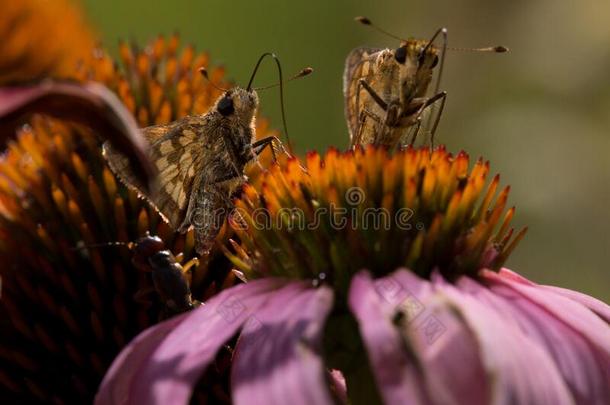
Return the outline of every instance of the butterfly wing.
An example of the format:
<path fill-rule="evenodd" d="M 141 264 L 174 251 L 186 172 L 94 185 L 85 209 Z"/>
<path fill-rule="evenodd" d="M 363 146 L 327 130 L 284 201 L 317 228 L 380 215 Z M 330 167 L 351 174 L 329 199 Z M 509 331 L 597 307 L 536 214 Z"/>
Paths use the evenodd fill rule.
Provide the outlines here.
<path fill-rule="evenodd" d="M 205 122 L 207 116 L 190 116 L 167 125 L 155 126 L 145 128 L 141 131 L 151 144 L 150 153 L 151 160 L 158 170 L 158 188 L 151 194 L 144 193 L 144 189 L 134 176 L 128 160 L 122 155 L 114 151 L 108 143 L 103 144 L 103 152 L 111 169 L 122 182 L 148 200 L 162 215 L 174 229 L 180 228 L 185 218 L 191 193 L 196 182 L 197 173 L 202 173 L 205 150 L 209 145 Z"/>
<path fill-rule="evenodd" d="M 372 65 L 378 52 L 382 50 L 378 48 L 371 48 L 361 47 L 352 50 L 348 55 L 346 59 L 343 80 L 344 104 L 345 116 L 350 134 L 350 139 L 353 139 L 358 129 L 359 111 L 359 107 L 356 103 L 356 94 L 358 90 L 358 80 L 371 76 Z"/>

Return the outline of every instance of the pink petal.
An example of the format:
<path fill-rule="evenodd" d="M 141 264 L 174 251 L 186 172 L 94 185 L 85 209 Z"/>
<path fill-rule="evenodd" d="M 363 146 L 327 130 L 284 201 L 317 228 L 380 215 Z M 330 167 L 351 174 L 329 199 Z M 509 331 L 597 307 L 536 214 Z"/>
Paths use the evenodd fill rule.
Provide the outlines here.
<path fill-rule="evenodd" d="M 586 307 L 568 298 L 555 294 L 550 294 L 544 289 L 540 288 L 534 284 L 530 285 L 526 285 L 506 278 L 491 271 L 484 271 L 482 274 L 483 279 L 489 282 L 491 288 L 497 287 L 502 285 L 519 293 L 534 303 L 538 305 L 582 334 L 595 346 L 605 354 L 610 356 L 610 328 L 606 323 L 593 313 Z"/>
<path fill-rule="evenodd" d="M 531 340 L 512 322 L 508 322 L 503 313 L 480 298 L 464 292 L 444 281 L 437 272 L 433 277 L 434 287 L 446 297 L 455 306 L 455 310 L 462 316 L 476 338 L 480 347 L 480 354 L 490 385 L 491 403 L 512 404 L 573 404 L 573 399 L 546 347 L 542 347 Z"/>
<path fill-rule="evenodd" d="M 308 283 L 293 283 L 275 292 L 266 305 L 249 318 L 240 336 L 234 357 L 231 380 L 234 404 L 293 404 L 333 404 L 329 389 L 329 383 L 320 353 L 322 335 L 326 318 L 333 306 L 333 291 L 327 287 L 312 288 Z"/>
<path fill-rule="evenodd" d="M 561 374 L 577 403 L 588 403 L 595 404 L 595 397 L 601 398 L 606 384 L 603 377 L 603 371 L 593 352 L 581 336 L 534 304 L 522 297 L 517 293 L 496 288 L 489 289 L 471 280 L 464 278 L 457 283 L 461 290 L 469 293 L 496 310 L 507 322 L 522 330 L 526 338 L 546 350 L 552 357 L 558 370 Z"/>
<path fill-rule="evenodd" d="M 114 147 L 128 157 L 132 163 L 135 173 L 144 185 L 148 185 L 156 173 L 147 156 L 147 146 L 134 119 L 114 93 L 101 84 L 93 83 L 82 85 L 74 83 L 47 80 L 36 85 L 19 87 L 8 87 L 0 88 L 0 124 L 1 130 L 0 147 L 4 147 L 9 138 L 16 134 L 15 130 L 20 120 L 29 115 L 36 113 L 41 113 L 57 118 L 72 121 L 89 127 L 93 132 L 101 137 L 110 141 Z"/>
<path fill-rule="evenodd" d="M 565 297 L 533 284 L 527 285 L 491 272 L 485 272 L 482 277 L 489 282 L 489 290 L 481 292 L 479 296 L 504 312 L 508 319 L 514 319 L 527 337 L 548 351 L 569 388 L 577 403 L 604 404 L 610 399 L 610 327 L 583 306 Z"/>
<path fill-rule="evenodd" d="M 128 346 L 125 347 L 115 359 L 106 374 L 101 384 L 100 389 L 95 401 L 98 404 L 128 404 L 133 381 L 137 379 L 143 365 L 159 345 L 176 326 L 181 323 L 188 314 L 184 314 L 172 318 L 166 321 L 148 328 L 133 339 Z"/>
<path fill-rule="evenodd" d="M 605 322 L 610 323 L 610 306 L 601 301 L 582 293 L 575 291 L 554 286 L 542 285 L 539 287 L 570 299 L 586 307 L 592 311 L 605 321 Z"/>
<path fill-rule="evenodd" d="M 518 282 L 525 285 L 535 285 L 535 283 L 528 279 L 515 272 L 506 268 L 502 268 L 499 272 L 498 274 L 500 274 L 505 278 L 510 279 L 516 282 Z"/>
<path fill-rule="evenodd" d="M 417 369 L 417 365 L 414 360 L 405 349 L 405 343 L 398 330 L 392 322 L 395 306 L 383 300 L 377 290 L 368 272 L 359 272 L 352 280 L 349 292 L 349 306 L 358 323 L 361 336 L 365 345 L 378 388 L 386 404 L 421 404 L 426 403 L 422 385 L 422 378 Z"/>
<path fill-rule="evenodd" d="M 563 296 L 575 301 L 588 308 L 608 323 L 610 323 L 610 306 L 601 301 L 580 292 L 554 286 L 540 285 L 529 280 L 508 269 L 504 268 L 498 273 L 502 276 L 527 285 L 535 285 L 539 287 Z"/>
<path fill-rule="evenodd" d="M 429 393 L 430 403 L 445 404 L 468 404 L 472 405 L 489 403 L 490 382 L 482 363 L 478 341 L 460 315 L 460 309 L 438 292 L 435 285 L 407 270 L 398 270 L 388 277 L 376 281 L 377 289 L 386 300 L 394 303 L 403 315 L 402 330 L 404 336 L 417 354 Z M 388 285 L 395 285 L 394 292 L 388 294 Z M 384 284 L 387 288 L 378 288 Z"/>
<path fill-rule="evenodd" d="M 276 279 L 265 279 L 254 281 L 228 289 L 213 298 L 203 306 L 177 318 L 173 318 L 144 332 L 130 343 L 116 359 L 101 385 L 95 404 L 187 404 L 191 395 L 193 387 L 220 347 L 236 333 L 251 315 L 267 302 L 284 282 L 280 282 Z"/>

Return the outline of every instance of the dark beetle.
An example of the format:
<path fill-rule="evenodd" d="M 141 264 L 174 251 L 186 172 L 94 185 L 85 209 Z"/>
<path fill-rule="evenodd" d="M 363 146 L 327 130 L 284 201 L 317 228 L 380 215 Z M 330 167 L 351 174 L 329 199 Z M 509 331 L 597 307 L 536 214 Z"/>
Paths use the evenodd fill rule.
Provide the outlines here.
<path fill-rule="evenodd" d="M 176 258 L 169 250 L 165 249 L 165 244 L 158 236 L 147 235 L 127 245 L 133 252 L 132 263 L 138 270 L 151 273 L 154 287 L 164 307 L 161 318 L 165 319 L 174 315 L 188 311 L 202 304 L 192 299 L 189 285 L 184 275 L 192 265 L 198 265 L 198 259 L 193 259 L 184 266 L 180 264 Z"/>

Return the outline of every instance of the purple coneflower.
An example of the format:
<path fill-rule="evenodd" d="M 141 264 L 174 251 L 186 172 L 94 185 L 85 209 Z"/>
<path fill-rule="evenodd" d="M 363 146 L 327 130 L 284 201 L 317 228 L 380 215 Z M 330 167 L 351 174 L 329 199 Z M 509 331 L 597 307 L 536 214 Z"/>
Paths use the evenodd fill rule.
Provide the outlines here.
<path fill-rule="evenodd" d="M 509 224 L 515 209 L 505 211 L 508 188 L 500 192 L 492 205 L 499 181 L 497 176 L 484 188 L 489 165 L 479 160 L 469 172 L 467 156 L 464 152 L 454 157 L 441 149 L 434 151 L 409 149 L 390 156 L 385 151 L 371 148 L 343 154 L 331 149 L 323 158 L 316 154 L 308 155 L 304 174 L 295 160 L 274 168 L 244 190 L 231 221 L 240 242 L 233 242 L 227 254 L 248 282 L 221 292 L 198 309 L 152 327 L 133 340 L 114 361 L 100 388 L 96 403 L 187 404 L 198 379 L 214 359 L 217 351 L 238 336 L 233 355 L 230 380 L 232 401 L 237 404 L 320 404 L 329 403 L 374 404 L 497 404 L 605 404 L 610 400 L 610 308 L 594 298 L 564 289 L 538 285 L 501 266 L 525 232 L 514 234 Z"/>

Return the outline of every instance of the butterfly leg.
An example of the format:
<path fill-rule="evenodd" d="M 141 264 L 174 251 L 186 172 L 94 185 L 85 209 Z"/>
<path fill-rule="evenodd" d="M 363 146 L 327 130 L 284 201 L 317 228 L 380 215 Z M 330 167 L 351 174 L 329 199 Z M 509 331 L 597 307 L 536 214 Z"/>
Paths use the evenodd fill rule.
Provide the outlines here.
<path fill-rule="evenodd" d="M 440 95 L 441 103 L 433 125 L 431 131 L 431 149 L 435 148 L 434 147 L 434 137 L 442 115 L 446 101 L 447 92 L 441 92 Z"/>
<path fill-rule="evenodd" d="M 358 145 L 362 145 L 364 135 L 366 126 L 365 126 L 367 119 L 371 119 L 376 122 L 377 125 L 381 125 L 382 123 L 381 119 L 375 114 L 364 108 L 359 112 L 359 123 L 358 130 L 354 139 L 351 146 L 353 148 L 357 147 Z"/>
<path fill-rule="evenodd" d="M 422 115 L 426 109 L 441 99 L 441 106 L 434 122 L 431 134 L 431 145 L 433 148 L 434 134 L 438 126 L 444 107 L 447 93 L 444 91 L 434 95 L 434 96 L 428 98 L 416 99 L 413 102 L 416 106 L 404 112 L 403 117 L 415 116 L 415 121 L 412 123 L 418 123 L 417 129 L 413 136 L 412 140 L 410 144 L 414 144 L 419 131 L 421 128 Z"/>
<path fill-rule="evenodd" d="M 365 89 L 376 103 L 385 111 L 388 109 L 388 105 L 377 93 L 364 79 L 360 79 L 358 82 L 358 89 L 357 94 L 359 94 L 361 87 Z"/>
<path fill-rule="evenodd" d="M 356 95 L 358 106 L 359 94 L 362 89 L 366 90 L 376 104 L 387 114 L 383 121 L 377 116 L 369 112 L 369 116 L 378 118 L 376 120 L 380 126 L 379 133 L 374 134 L 374 143 L 388 146 L 394 144 L 391 140 L 391 136 L 385 136 L 386 133 L 389 134 L 392 128 L 399 118 L 399 105 L 395 103 L 387 103 L 371 86 L 365 79 L 360 79 L 358 82 L 358 87 Z M 362 142 L 363 140 L 357 136 L 355 140 L 356 142 L 352 142 L 352 145 L 356 145 Z M 360 137 L 363 135 L 361 128 L 363 125 L 362 120 L 358 132 Z"/>
<path fill-rule="evenodd" d="M 355 96 L 355 109 L 359 112 L 358 121 L 357 127 L 355 132 L 353 132 L 350 125 L 348 126 L 350 133 L 350 148 L 353 149 L 357 147 L 360 143 L 361 130 L 363 118 L 360 109 L 360 93 L 361 87 L 360 82 L 358 82 L 357 89 Z"/>
<path fill-rule="evenodd" d="M 260 155 L 266 147 L 270 147 L 272 154 L 274 163 L 277 163 L 277 158 L 275 148 L 276 144 L 280 151 L 284 154 L 290 158 L 294 158 L 285 148 L 281 141 L 275 136 L 269 136 L 253 143 L 252 146 L 254 152 L 256 156 Z M 305 172 L 307 172 L 306 168 L 299 163 L 300 168 Z"/>
<path fill-rule="evenodd" d="M 273 136 L 269 136 L 257 141 L 252 144 L 253 151 L 256 156 L 260 155 L 264 150 L 267 146 L 271 149 L 272 157 L 274 162 L 277 162 L 277 158 L 276 151 L 274 147 L 274 141 L 277 141 L 281 146 L 281 143 L 277 137 Z M 283 151 L 289 156 L 291 155 L 286 152 L 282 145 Z"/>
<path fill-rule="evenodd" d="M 366 113 L 373 118 L 379 123 L 380 121 L 379 117 L 378 117 L 371 112 L 367 110 L 363 106 L 362 110 L 359 110 L 358 117 L 358 128 L 356 128 L 356 132 L 352 136 L 350 140 L 350 146 L 352 149 L 357 146 L 362 144 L 363 127 L 366 122 Z M 383 102 L 377 93 L 364 79 L 360 79 L 357 86 L 356 91 L 356 109 L 360 109 L 360 94 L 363 88 L 371 95 L 375 101 L 381 100 L 382 104 Z"/>
<path fill-rule="evenodd" d="M 287 157 L 291 158 L 293 157 L 284 146 L 280 139 L 275 136 L 270 136 L 259 140 L 253 143 L 252 146 L 255 154 L 258 155 L 267 147 L 270 147 L 273 155 L 274 162 L 277 162 L 277 157 L 275 148 L 277 147 L 281 153 L 285 154 Z"/>
<path fill-rule="evenodd" d="M 411 141 L 409 142 L 407 142 L 406 146 L 413 145 L 414 145 L 418 134 L 421 128 L 422 120 L 421 116 L 418 116 L 416 120 L 416 127 L 414 131 L 413 130 L 413 135 Z M 403 147 L 406 145 L 402 145 Z M 407 138 L 408 140 L 408 135 Z"/>

